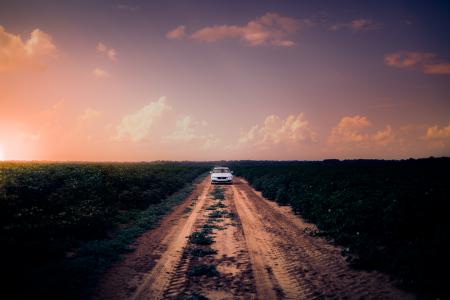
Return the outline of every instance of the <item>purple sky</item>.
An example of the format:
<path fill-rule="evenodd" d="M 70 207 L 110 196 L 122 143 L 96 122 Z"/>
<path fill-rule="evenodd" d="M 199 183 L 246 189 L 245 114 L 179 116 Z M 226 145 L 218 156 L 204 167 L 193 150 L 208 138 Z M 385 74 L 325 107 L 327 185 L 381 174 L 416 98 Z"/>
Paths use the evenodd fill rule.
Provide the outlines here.
<path fill-rule="evenodd" d="M 381 1 L 347 1 L 344 5 L 331 1 L 79 1 L 2 1 L 0 5 L 0 159 L 75 160 L 107 160 L 132 161 L 164 159 L 176 160 L 247 159 L 396 158 L 450 155 L 450 6 L 445 2 Z"/>

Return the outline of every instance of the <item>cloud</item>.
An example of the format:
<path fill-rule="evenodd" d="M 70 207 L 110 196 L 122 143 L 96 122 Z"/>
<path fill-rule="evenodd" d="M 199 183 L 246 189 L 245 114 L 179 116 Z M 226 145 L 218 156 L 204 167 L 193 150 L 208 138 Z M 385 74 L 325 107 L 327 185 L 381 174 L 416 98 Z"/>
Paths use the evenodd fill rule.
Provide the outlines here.
<path fill-rule="evenodd" d="M 310 19 L 300 20 L 288 17 L 282 16 L 276 13 L 266 13 L 265 15 L 250 21 L 245 26 L 231 25 L 216 25 L 203 27 L 189 35 L 190 39 L 201 42 L 212 43 L 227 39 L 238 39 L 249 45 L 254 46 L 271 45 L 283 47 L 291 47 L 296 44 L 291 40 L 287 39 L 288 36 L 296 32 L 302 28 L 314 25 L 314 22 Z M 182 38 L 186 36 L 184 26 L 179 26 L 165 35 L 169 38 Z"/>
<path fill-rule="evenodd" d="M 113 61 L 117 61 L 117 53 L 115 49 L 107 47 L 104 43 L 100 42 L 97 43 L 96 49 L 97 53 L 99 53 L 105 56 L 111 60 Z"/>
<path fill-rule="evenodd" d="M 133 113 L 124 116 L 119 124 L 116 128 L 116 133 L 115 140 L 123 140 L 127 138 L 134 142 L 138 142 L 144 140 L 149 134 L 154 127 L 156 122 L 162 118 L 163 114 L 173 109 L 167 104 L 165 97 L 161 97 L 158 101 L 150 103 L 139 110 Z"/>
<path fill-rule="evenodd" d="M 360 19 L 355 19 L 347 23 L 338 23 L 331 26 L 330 29 L 332 31 L 337 31 L 343 29 L 347 29 L 356 32 L 365 31 L 376 30 L 381 28 L 382 27 L 382 23 L 369 19 L 359 18 Z"/>
<path fill-rule="evenodd" d="M 102 112 L 91 108 L 87 108 L 83 113 L 83 114 L 80 115 L 79 120 L 82 121 L 86 121 L 98 118 L 98 117 L 102 116 L 103 113 Z"/>
<path fill-rule="evenodd" d="M 92 72 L 95 77 L 100 79 L 107 78 L 111 77 L 111 74 L 108 72 L 100 68 L 95 68 Z"/>
<path fill-rule="evenodd" d="M 439 63 L 437 64 L 429 64 L 424 66 L 423 72 L 426 74 L 450 74 L 450 63 Z"/>
<path fill-rule="evenodd" d="M 386 65 L 393 67 L 406 69 L 410 69 L 422 65 L 435 57 L 435 54 L 431 53 L 417 52 L 395 52 L 397 53 L 392 53 L 385 55 L 384 60 Z"/>
<path fill-rule="evenodd" d="M 182 25 L 181 25 L 170 31 L 166 34 L 166 36 L 167 38 L 172 39 L 183 39 L 186 35 L 186 31 L 185 33 L 186 26 Z"/>
<path fill-rule="evenodd" d="M 422 52 L 400 51 L 394 53 L 386 54 L 384 58 L 385 64 L 391 67 L 410 70 L 420 70 L 426 74 L 450 74 L 450 63 L 443 62 L 438 59 L 436 54 L 427 52 Z"/>
<path fill-rule="evenodd" d="M 380 131 L 377 131 L 374 136 L 373 134 L 372 140 L 376 143 L 383 146 L 386 146 L 394 141 L 396 135 L 395 134 L 391 126 L 389 125 L 387 125 L 385 129 Z"/>
<path fill-rule="evenodd" d="M 357 115 L 352 117 L 349 116 L 343 117 L 337 125 L 337 126 L 332 129 L 331 134 L 328 139 L 329 144 L 357 143 L 365 142 L 369 140 L 369 135 L 362 131 L 371 125 L 367 117 Z"/>
<path fill-rule="evenodd" d="M 429 139 L 450 139 L 450 123 L 448 126 L 441 128 L 440 128 L 436 125 L 428 128 L 426 134 L 426 138 Z"/>
<path fill-rule="evenodd" d="M 317 141 L 315 132 L 310 128 L 309 123 L 304 117 L 303 113 L 296 115 L 289 115 L 286 119 L 282 119 L 278 116 L 274 115 L 268 115 L 262 125 L 255 125 L 248 130 L 241 132 L 241 135 L 239 139 L 239 144 L 249 144 L 264 149 L 270 148 L 271 146 L 278 145 L 282 145 L 291 146 L 309 143 Z"/>
<path fill-rule="evenodd" d="M 140 10 L 140 6 L 134 5 L 123 4 L 119 4 L 115 7 L 119 10 L 131 12 L 135 12 Z"/>
<path fill-rule="evenodd" d="M 167 139 L 172 140 L 186 141 L 190 141 L 196 138 L 197 136 L 195 133 L 195 129 L 201 126 L 202 124 L 201 122 L 195 121 L 191 118 L 193 117 L 187 115 L 180 118 L 176 121 L 176 127 L 175 131 L 168 136 L 167 135 Z"/>
<path fill-rule="evenodd" d="M 327 157 L 348 158 L 380 158 L 385 159 L 390 158 L 395 159 L 411 157 L 422 157 L 432 155 L 448 155 L 450 148 L 450 123 L 447 127 L 427 126 L 423 124 L 413 123 L 397 127 L 386 125 L 384 128 L 375 130 L 366 116 L 345 116 L 341 120 L 331 131 L 326 144 L 323 147 Z"/>
<path fill-rule="evenodd" d="M 176 122 L 175 129 L 172 133 L 164 138 L 167 141 L 173 142 L 194 143 L 200 144 L 200 148 L 207 149 L 212 148 L 216 146 L 220 143 L 220 139 L 219 139 L 212 134 L 206 134 L 201 132 L 206 128 L 207 124 L 205 121 L 200 121 L 194 120 L 192 116 L 186 115 L 178 118 Z"/>
<path fill-rule="evenodd" d="M 20 69 L 28 69 L 41 70 L 45 69 L 45 65 L 43 61 L 47 58 L 52 57 L 56 54 L 56 47 L 53 43 L 52 37 L 48 34 L 39 29 L 35 29 L 32 31 L 28 40 L 23 41 L 20 35 L 15 35 L 6 31 L 4 27 L 0 26 L 0 72 L 10 71 Z"/>

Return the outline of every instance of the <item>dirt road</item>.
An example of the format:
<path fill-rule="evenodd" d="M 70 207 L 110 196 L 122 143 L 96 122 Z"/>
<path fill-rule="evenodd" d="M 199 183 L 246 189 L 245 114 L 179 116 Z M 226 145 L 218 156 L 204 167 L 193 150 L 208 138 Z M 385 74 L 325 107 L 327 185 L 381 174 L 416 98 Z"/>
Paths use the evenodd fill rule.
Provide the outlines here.
<path fill-rule="evenodd" d="M 179 206 L 165 218 L 159 227 L 144 234 L 134 245 L 135 251 L 125 256 L 123 260 L 113 266 L 101 281 L 96 293 L 96 299 L 156 299 L 187 298 L 200 295 L 212 299 L 321 299 L 325 298 L 342 299 L 415 299 L 412 295 L 399 290 L 385 275 L 375 272 L 356 271 L 350 268 L 341 254 L 341 249 L 321 238 L 311 236 L 309 232 L 315 228 L 292 213 L 288 207 L 281 207 L 270 201 L 266 200 L 243 180 L 238 178 L 234 185 L 220 186 L 211 186 L 207 179 L 197 185 L 193 193 Z"/>

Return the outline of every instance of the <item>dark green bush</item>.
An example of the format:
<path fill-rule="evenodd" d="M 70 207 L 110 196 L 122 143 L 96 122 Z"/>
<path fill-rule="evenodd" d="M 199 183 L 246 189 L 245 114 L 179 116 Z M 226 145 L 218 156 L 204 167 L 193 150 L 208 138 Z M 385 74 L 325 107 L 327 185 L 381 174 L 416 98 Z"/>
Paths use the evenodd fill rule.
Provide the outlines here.
<path fill-rule="evenodd" d="M 211 232 L 211 230 L 203 229 L 205 230 L 193 232 L 189 237 L 189 241 L 194 244 L 203 245 L 208 245 L 213 243 L 214 242 L 213 238 L 209 235 Z"/>
<path fill-rule="evenodd" d="M 222 188 L 217 186 L 216 186 L 211 194 L 212 195 L 214 199 L 219 200 L 224 200 L 225 198 L 225 196 Z"/>
<path fill-rule="evenodd" d="M 231 166 L 235 170 L 236 175 L 245 177 L 255 189 L 261 191 L 264 196 L 281 204 L 290 204 L 294 211 L 318 226 L 323 234 L 350 249 L 349 259 L 355 267 L 381 270 L 393 275 L 403 281 L 404 285 L 428 297 L 446 298 L 450 296 L 447 287 L 445 274 L 449 265 L 450 220 L 447 216 L 447 207 L 450 200 L 450 186 L 449 182 L 450 158 L 429 159 L 394 161 L 366 160 L 307 162 L 241 162 Z"/>
<path fill-rule="evenodd" d="M 209 248 L 193 248 L 189 250 L 189 252 L 192 256 L 197 257 L 203 257 L 207 255 L 212 255 L 217 253 L 217 251 L 213 249 Z"/>
<path fill-rule="evenodd" d="M 201 264 L 197 265 L 191 266 L 188 272 L 188 276 L 200 276 L 205 275 L 209 277 L 217 276 L 221 275 L 220 274 L 217 270 L 215 265 L 207 264 Z"/>
<path fill-rule="evenodd" d="M 20 163 L 0 162 L 0 245 L 0 262 L 5 273 L 10 274 L 5 284 L 18 295 L 22 293 L 35 297 L 58 298 L 68 297 L 64 290 L 71 289 L 73 298 L 81 297 L 90 279 L 94 278 L 122 253 L 127 251 L 129 243 L 146 229 L 151 228 L 160 217 L 167 212 L 174 203 L 181 201 L 186 194 L 176 199 L 169 198 L 209 168 L 204 164 L 176 163 Z M 118 223 L 128 227 L 119 230 Z M 25 284 L 29 287 L 25 290 L 18 288 Z"/>

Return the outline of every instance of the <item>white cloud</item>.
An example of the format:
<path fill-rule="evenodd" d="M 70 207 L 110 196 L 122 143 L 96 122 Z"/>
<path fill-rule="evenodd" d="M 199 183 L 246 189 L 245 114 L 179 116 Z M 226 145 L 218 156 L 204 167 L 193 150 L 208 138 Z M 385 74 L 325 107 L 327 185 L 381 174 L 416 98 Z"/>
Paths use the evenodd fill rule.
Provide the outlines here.
<path fill-rule="evenodd" d="M 102 116 L 102 112 L 91 108 L 87 108 L 79 118 L 80 121 L 86 121 L 98 118 L 98 117 Z"/>
<path fill-rule="evenodd" d="M 150 103 L 139 110 L 133 113 L 124 116 L 119 124 L 116 128 L 116 133 L 115 140 L 122 140 L 128 138 L 134 142 L 138 142 L 144 140 L 149 134 L 154 127 L 156 122 L 160 120 L 164 114 L 173 108 L 167 104 L 165 97 L 161 97 L 158 101 Z"/>
<path fill-rule="evenodd" d="M 176 121 L 176 126 L 175 131 L 170 134 L 166 139 L 173 140 L 186 141 L 190 141 L 196 138 L 195 129 L 202 125 L 200 124 L 202 123 L 193 120 L 191 116 L 183 116 Z"/>
<path fill-rule="evenodd" d="M 95 68 L 92 72 L 95 77 L 100 79 L 107 78 L 111 77 L 111 74 L 105 70 L 104 70 L 100 68 Z"/>
<path fill-rule="evenodd" d="M 117 61 L 117 52 L 115 49 L 107 47 L 104 43 L 100 42 L 97 43 L 96 49 L 97 53 L 103 54 L 104 55 L 108 58 L 113 61 Z"/>
<path fill-rule="evenodd" d="M 182 142 L 185 144 L 189 143 L 194 144 L 200 144 L 200 147 L 205 149 L 210 148 L 217 146 L 220 141 L 218 138 L 211 134 L 202 133 L 208 124 L 204 121 L 197 121 L 192 118 L 192 116 L 187 115 L 179 118 L 176 122 L 175 129 L 172 133 L 165 137 L 165 141 L 176 142 Z"/>
<path fill-rule="evenodd" d="M 296 116 L 290 115 L 286 119 L 282 119 L 278 116 L 274 115 L 268 115 L 262 125 L 255 125 L 248 130 L 242 132 L 239 140 L 239 144 L 243 144 L 252 145 L 263 149 L 267 149 L 275 145 L 295 146 L 298 145 L 317 141 L 316 134 L 310 127 L 309 122 L 304 117 L 303 112 Z"/>
<path fill-rule="evenodd" d="M 53 43 L 52 37 L 48 34 L 39 29 L 35 29 L 32 31 L 29 39 L 25 41 L 22 40 L 21 36 L 6 32 L 5 28 L 0 25 L 0 72 L 16 70 L 17 69 L 31 69 L 40 70 L 45 69 L 44 60 L 49 57 L 53 57 L 56 53 L 56 47 Z"/>
<path fill-rule="evenodd" d="M 332 129 L 331 134 L 328 139 L 328 142 L 331 144 L 359 143 L 365 142 L 369 140 L 369 135 L 362 131 L 371 125 L 367 117 L 358 115 L 351 117 L 349 116 L 343 117 L 337 125 L 337 126 Z"/>

